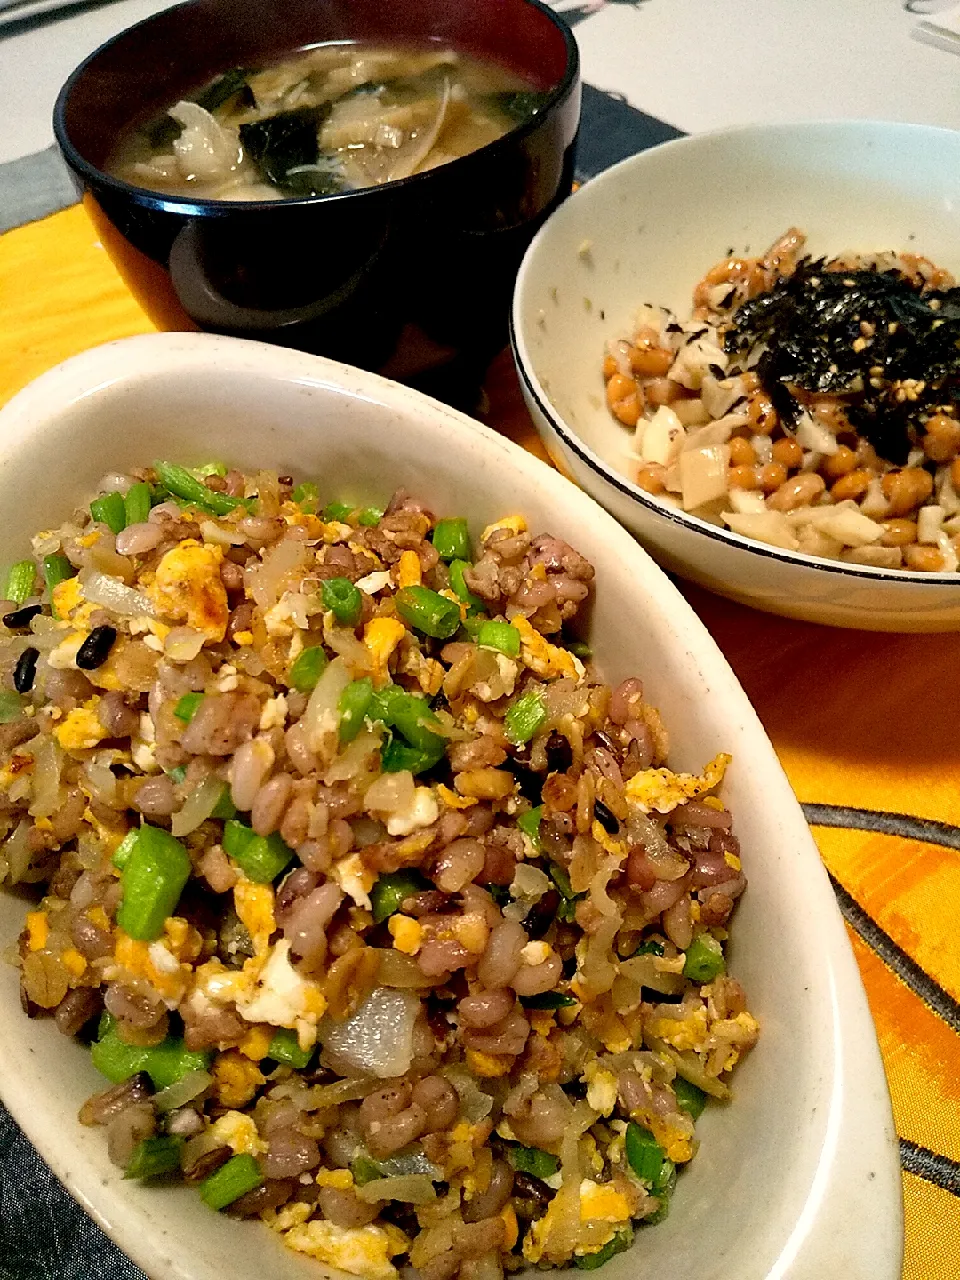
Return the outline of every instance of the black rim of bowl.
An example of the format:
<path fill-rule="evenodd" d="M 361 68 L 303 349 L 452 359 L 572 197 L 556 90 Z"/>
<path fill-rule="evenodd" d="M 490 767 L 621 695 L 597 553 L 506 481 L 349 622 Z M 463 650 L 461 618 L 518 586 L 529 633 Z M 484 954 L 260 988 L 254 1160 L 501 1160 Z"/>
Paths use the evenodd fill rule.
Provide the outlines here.
<path fill-rule="evenodd" d="M 83 174 L 87 181 L 122 193 L 135 195 L 143 206 L 186 214 L 204 213 L 208 216 L 224 216 L 237 209 L 239 202 L 163 194 L 115 178 L 87 160 L 72 142 L 65 121 L 66 106 L 74 86 L 102 53 L 132 32 L 145 27 L 171 10 L 164 10 L 129 26 L 99 46 L 74 69 L 58 93 L 53 112 L 53 129 L 57 144 L 73 169 Z M 580 69 L 579 49 L 571 28 L 541 0 L 522 0 L 523 4 L 540 12 L 561 33 L 566 51 L 566 64 L 563 76 L 549 92 L 543 108 L 528 120 L 481 148 L 444 164 L 444 170 L 468 165 L 478 157 L 495 157 L 499 149 L 505 149 L 516 138 L 526 136 L 538 129 L 544 116 L 568 98 L 578 81 Z M 429 178 L 432 170 L 377 186 L 355 189 L 328 195 L 266 201 L 243 201 L 243 207 L 256 211 L 262 211 L 346 201 L 365 196 L 369 199 L 403 189 Z M 188 8 L 192 0 L 187 0 L 176 8 Z"/>

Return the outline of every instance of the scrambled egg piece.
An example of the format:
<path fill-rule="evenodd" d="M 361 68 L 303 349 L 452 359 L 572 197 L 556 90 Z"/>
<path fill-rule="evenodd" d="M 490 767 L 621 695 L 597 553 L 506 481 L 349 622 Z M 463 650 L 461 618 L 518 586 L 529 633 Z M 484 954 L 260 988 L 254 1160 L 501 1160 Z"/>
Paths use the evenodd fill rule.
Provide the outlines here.
<path fill-rule="evenodd" d="M 583 665 L 572 653 L 552 644 L 541 635 L 524 616 L 519 614 L 511 619 L 512 625 L 519 631 L 521 638 L 521 660 L 526 667 L 545 679 L 564 677 L 582 678 L 585 672 Z"/>
<path fill-rule="evenodd" d="M 605 1068 L 595 1059 L 587 1064 L 583 1078 L 587 1084 L 587 1101 L 590 1107 L 597 1111 L 606 1117 L 612 1113 L 616 1105 L 618 1094 L 617 1080 L 614 1074 Z"/>
<path fill-rule="evenodd" d="M 463 810 L 476 805 L 479 800 L 475 797 L 462 797 L 443 784 L 438 784 L 436 788 L 436 794 L 448 809 Z"/>
<path fill-rule="evenodd" d="M 258 976 L 257 985 L 252 995 L 241 995 L 237 1000 L 237 1011 L 246 1021 L 273 1025 L 296 1030 L 302 1048 L 310 1047 L 316 1041 L 316 1027 L 326 1008 L 326 1000 L 317 984 L 301 977 L 290 962 L 289 955 L 292 943 L 284 938 L 274 946 Z"/>
<path fill-rule="evenodd" d="M 220 567 L 223 557 L 222 547 L 186 539 L 163 556 L 157 568 L 154 582 L 146 589 L 146 593 L 163 615 L 186 624 L 203 634 L 208 640 L 216 643 L 224 639 L 229 616 L 226 590 L 220 577 Z"/>
<path fill-rule="evenodd" d="M 372 907 L 369 892 L 376 880 L 376 873 L 364 866 L 360 853 L 353 853 L 341 859 L 333 866 L 333 874 L 343 891 L 360 907 L 371 911 Z"/>
<path fill-rule="evenodd" d="M 406 916 L 397 914 L 390 917 L 387 922 L 389 931 L 394 941 L 393 945 L 396 950 L 408 955 L 415 955 L 420 949 L 422 934 L 422 927 L 418 921 Z"/>
<path fill-rule="evenodd" d="M 62 581 L 55 586 L 51 596 L 53 608 L 57 617 L 61 619 L 66 619 L 83 604 L 84 600 L 79 578 L 76 576 Z"/>
<path fill-rule="evenodd" d="M 266 1080 L 256 1064 L 233 1048 L 217 1055 L 211 1067 L 213 1079 L 213 1091 L 220 1104 L 228 1108 L 240 1108 L 251 1102 L 257 1090 Z"/>
<path fill-rule="evenodd" d="M 404 550 L 401 555 L 396 568 L 398 588 L 421 585 L 422 573 L 420 561 L 416 551 L 410 550 Z"/>
<path fill-rule="evenodd" d="M 211 1127 L 210 1133 L 219 1143 L 231 1147 L 235 1154 L 249 1154 L 255 1156 L 262 1154 L 268 1149 L 267 1144 L 260 1137 L 252 1117 L 236 1110 L 225 1112 Z"/>
<path fill-rule="evenodd" d="M 383 1226 L 370 1225 L 360 1228 L 341 1228 L 331 1222 L 314 1219 L 288 1230 L 283 1236 L 284 1242 L 295 1251 L 309 1255 L 328 1265 L 368 1280 L 394 1280 L 399 1274 L 390 1259 L 408 1248 L 407 1238 L 399 1229 L 390 1224 Z"/>
<path fill-rule="evenodd" d="M 439 818 L 439 806 L 434 792 L 429 787 L 416 787 L 410 804 L 405 810 L 382 812 L 388 833 L 392 836 L 408 836 L 417 831 L 431 826 Z M 371 807 L 371 812 L 375 814 L 380 812 Z"/>
<path fill-rule="evenodd" d="M 26 923 L 29 951 L 43 950 L 46 945 L 49 931 L 49 918 L 46 912 L 40 911 L 27 913 Z"/>
<path fill-rule="evenodd" d="M 238 917 L 249 933 L 256 955 L 263 955 L 267 950 L 270 937 L 276 929 L 274 910 L 274 891 L 270 885 L 255 883 L 241 875 L 233 889 L 234 905 Z"/>
<path fill-rule="evenodd" d="M 652 1016 L 647 1018 L 644 1025 L 647 1032 L 669 1044 L 679 1051 L 691 1050 L 696 1051 L 702 1049 L 709 1033 L 708 1016 L 705 1007 L 695 1011 L 691 1016 L 683 1018 L 673 1018 L 665 1016 Z"/>
<path fill-rule="evenodd" d="M 628 800 L 645 813 L 655 810 L 664 814 L 669 813 L 680 804 L 713 789 L 719 785 L 732 758 L 729 754 L 721 752 L 705 766 L 702 775 L 674 772 L 665 768 L 655 768 L 640 771 L 627 781 L 625 788 Z"/>
<path fill-rule="evenodd" d="M 131 975 L 144 978 L 155 988 L 169 1009 L 176 1008 L 193 978 L 193 969 L 189 962 L 199 956 L 202 945 L 200 934 L 181 917 L 171 917 L 165 922 L 163 938 L 150 943 L 134 939 L 118 929 L 114 953 L 115 964 Z M 104 976 L 109 976 L 111 971 L 107 970 Z"/>
<path fill-rule="evenodd" d="M 597 1252 L 613 1238 L 618 1228 L 629 1224 L 633 1207 L 625 1193 L 611 1184 L 599 1184 L 586 1178 L 580 1184 L 580 1229 L 578 1242 L 573 1251 L 577 1254 Z M 550 1234 L 554 1229 L 563 1210 L 560 1198 L 555 1198 L 550 1204 L 545 1215 L 533 1223 L 524 1241 L 523 1248 L 524 1258 L 531 1263 L 539 1262 L 547 1249 Z"/>
<path fill-rule="evenodd" d="M 406 633 L 406 629 L 398 619 L 385 617 L 371 619 L 365 626 L 363 633 L 363 642 L 371 655 L 373 680 L 375 685 L 382 685 L 387 679 L 389 658 Z"/>
<path fill-rule="evenodd" d="M 106 735 L 106 730 L 97 718 L 96 705 L 101 700 L 95 696 L 80 707 L 74 707 L 65 720 L 54 729 L 55 739 L 65 751 L 91 751 Z"/>
<path fill-rule="evenodd" d="M 487 526 L 481 533 L 481 543 L 485 542 L 497 530 L 506 530 L 515 535 L 525 532 L 528 527 L 525 518 L 520 515 L 513 515 L 504 517 Z"/>
<path fill-rule="evenodd" d="M 317 1186 L 326 1187 L 331 1187 L 342 1190 L 349 1190 L 354 1184 L 354 1177 L 349 1169 L 337 1168 L 339 1169 L 321 1169 L 316 1171 L 314 1181 Z"/>

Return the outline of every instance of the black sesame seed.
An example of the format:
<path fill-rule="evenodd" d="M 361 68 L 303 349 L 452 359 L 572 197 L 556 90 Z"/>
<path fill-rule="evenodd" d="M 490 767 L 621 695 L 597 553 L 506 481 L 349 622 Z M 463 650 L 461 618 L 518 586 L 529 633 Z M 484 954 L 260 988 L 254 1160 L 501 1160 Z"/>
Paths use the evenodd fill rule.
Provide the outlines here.
<path fill-rule="evenodd" d="M 15 690 L 19 693 L 27 693 L 32 689 L 35 679 L 37 663 L 39 656 L 39 650 L 33 647 L 28 647 L 22 652 L 14 670 L 13 681 Z"/>
<path fill-rule="evenodd" d="M 594 804 L 594 815 L 608 834 L 614 835 L 618 833 L 620 828 L 619 821 L 609 808 L 601 801 L 596 800 Z"/>
<path fill-rule="evenodd" d="M 42 612 L 40 604 L 35 604 L 22 607 L 3 616 L 2 621 L 4 627 L 11 630 L 18 630 L 27 628 L 32 619 Z"/>
<path fill-rule="evenodd" d="M 564 773 L 572 767 L 573 759 L 572 749 L 567 738 L 555 731 L 550 734 L 546 744 L 546 754 L 548 765 L 548 771 L 553 772 Z"/>
<path fill-rule="evenodd" d="M 90 670 L 100 667 L 106 659 L 117 637 L 116 629 L 108 625 L 95 627 L 85 639 L 76 655 L 76 664 L 79 669 Z"/>

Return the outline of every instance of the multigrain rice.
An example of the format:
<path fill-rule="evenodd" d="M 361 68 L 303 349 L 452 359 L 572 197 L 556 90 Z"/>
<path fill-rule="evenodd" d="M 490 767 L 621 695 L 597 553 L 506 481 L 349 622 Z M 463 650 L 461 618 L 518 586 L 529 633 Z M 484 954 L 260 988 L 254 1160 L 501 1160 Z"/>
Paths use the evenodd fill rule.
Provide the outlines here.
<path fill-rule="evenodd" d="M 40 887 L 18 947 L 23 1005 L 29 1017 L 53 1016 L 64 1035 L 84 1034 L 112 1087 L 83 1105 L 81 1123 L 105 1126 L 111 1158 L 131 1176 L 178 1173 L 215 1207 L 265 1220 L 291 1248 L 373 1280 L 392 1280 L 405 1265 L 427 1280 L 491 1280 L 527 1264 L 597 1267 L 665 1215 L 677 1173 L 696 1153 L 695 1120 L 708 1097 L 729 1097 L 728 1075 L 759 1032 L 723 956 L 732 911 L 746 884 L 732 817 L 717 795 L 729 757 L 719 755 L 697 775 L 669 769 L 667 733 L 638 676 L 608 687 L 568 628 L 593 589 L 594 569 L 569 545 L 510 514 L 482 532 L 475 553 L 421 502 L 400 491 L 383 512 L 335 504 L 318 513 L 317 491 L 265 472 L 189 475 L 158 466 L 111 480 L 117 493 L 147 485 L 153 510 L 117 534 L 82 509 L 58 530 L 38 534 L 34 588 L 10 603 L 0 641 L 3 878 Z M 99 665 L 80 673 L 75 654 L 95 627 L 111 627 L 116 636 Z M 16 694 L 13 673 L 29 648 L 37 653 L 33 687 Z M 179 857 L 183 874 L 167 904 L 153 900 Z M 59 557 L 60 584 L 42 590 L 44 558 Z"/>

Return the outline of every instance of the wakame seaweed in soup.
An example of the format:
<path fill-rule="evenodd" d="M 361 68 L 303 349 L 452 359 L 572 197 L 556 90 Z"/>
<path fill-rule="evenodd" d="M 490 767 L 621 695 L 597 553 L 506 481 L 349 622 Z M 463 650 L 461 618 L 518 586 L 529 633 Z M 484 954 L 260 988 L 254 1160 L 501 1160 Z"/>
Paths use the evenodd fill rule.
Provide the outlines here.
<path fill-rule="evenodd" d="M 106 170 L 135 185 L 167 193 L 231 200 L 271 200 L 332 194 L 406 178 L 479 149 L 530 119 L 543 107 L 547 95 L 505 68 L 447 48 L 417 49 L 351 44 L 321 46 L 260 69 L 231 68 L 122 140 Z"/>

